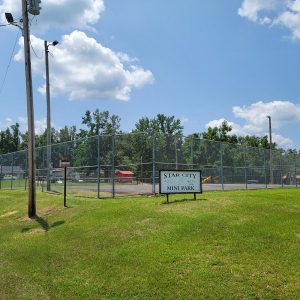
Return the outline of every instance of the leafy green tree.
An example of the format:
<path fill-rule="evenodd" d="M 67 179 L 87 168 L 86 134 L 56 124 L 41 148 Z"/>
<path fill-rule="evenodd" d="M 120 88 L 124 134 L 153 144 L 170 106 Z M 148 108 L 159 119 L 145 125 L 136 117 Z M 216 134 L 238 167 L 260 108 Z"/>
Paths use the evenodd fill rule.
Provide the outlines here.
<path fill-rule="evenodd" d="M 0 153 L 6 153 L 15 152 L 19 150 L 21 150 L 21 136 L 20 127 L 18 123 L 12 125 L 5 130 L 0 132 Z"/>
<path fill-rule="evenodd" d="M 66 126 L 59 130 L 59 131 L 57 135 L 57 138 L 59 142 L 67 142 L 76 140 L 77 136 L 77 131 L 76 126 L 69 126 L 71 127 Z"/>
<path fill-rule="evenodd" d="M 135 136 L 132 144 L 136 146 L 136 155 L 137 159 L 142 158 L 143 161 L 152 161 L 152 152 L 153 146 L 152 135 L 155 134 L 156 161 L 158 162 L 158 170 L 160 167 L 159 162 L 169 163 L 171 165 L 164 165 L 164 167 L 171 168 L 175 166 L 176 156 L 179 163 L 183 161 L 182 146 L 183 137 L 182 135 L 183 127 L 180 120 L 175 118 L 175 116 L 167 116 L 163 114 L 158 114 L 157 116 L 151 119 L 147 117 L 143 117 L 135 124 L 134 133 L 140 133 L 142 132 L 148 135 L 148 139 L 141 134 Z M 148 167 L 150 173 L 150 164 Z"/>
<path fill-rule="evenodd" d="M 74 164 L 78 166 L 81 165 L 86 165 L 93 166 L 97 165 L 98 157 L 98 135 L 111 135 L 120 133 L 120 124 L 121 118 L 114 114 L 110 115 L 109 111 L 100 112 L 98 108 L 93 112 L 87 110 L 82 118 L 82 124 L 88 128 L 86 129 L 80 129 L 80 131 L 77 135 L 76 146 L 71 152 L 74 159 Z M 101 136 L 100 138 L 101 144 L 100 142 L 101 149 L 100 154 L 100 160 L 102 165 L 111 165 L 112 159 L 111 151 L 112 149 L 112 137 L 105 137 Z"/>
<path fill-rule="evenodd" d="M 238 139 L 236 135 L 235 134 L 231 135 L 230 133 L 232 130 L 232 126 L 230 126 L 226 120 L 222 122 L 221 126 L 217 127 L 209 127 L 206 132 L 204 132 L 202 133 L 202 137 L 205 139 L 217 141 L 222 142 L 226 142 L 236 144 L 238 141 Z"/>
<path fill-rule="evenodd" d="M 115 114 L 111 115 L 110 115 L 109 111 L 105 111 L 101 112 L 97 108 L 95 111 L 91 113 L 88 109 L 86 112 L 84 117 L 82 117 L 82 124 L 86 125 L 88 129 L 87 131 L 82 130 L 82 135 L 86 134 L 88 136 L 93 136 L 101 134 L 115 134 L 120 132 L 120 124 L 121 118 Z"/>

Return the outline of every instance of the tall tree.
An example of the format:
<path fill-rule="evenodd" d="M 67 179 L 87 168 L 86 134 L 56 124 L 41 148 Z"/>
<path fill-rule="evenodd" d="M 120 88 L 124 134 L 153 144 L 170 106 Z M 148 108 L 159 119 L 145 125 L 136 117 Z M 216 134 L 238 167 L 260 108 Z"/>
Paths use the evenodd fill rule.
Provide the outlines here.
<path fill-rule="evenodd" d="M 6 153 L 15 152 L 19 150 L 21 150 L 21 136 L 20 127 L 18 123 L 12 125 L 5 130 L 0 132 L 0 153 Z"/>
<path fill-rule="evenodd" d="M 111 115 L 110 115 L 109 111 L 105 111 L 101 112 L 97 109 L 92 113 L 88 110 L 86 111 L 84 117 L 82 117 L 82 124 L 86 125 L 88 129 L 88 131 L 86 131 L 82 130 L 81 132 L 82 136 L 85 132 L 88 136 L 92 136 L 102 134 L 114 134 L 119 132 L 120 130 L 120 124 L 121 118 L 115 114 Z"/>
<path fill-rule="evenodd" d="M 238 139 L 236 135 L 234 134 L 230 134 L 230 133 L 232 130 L 232 125 L 231 127 L 225 119 L 219 127 L 210 127 L 206 130 L 208 131 L 202 133 L 202 137 L 205 139 L 223 142 L 236 143 L 238 142 Z"/>
<path fill-rule="evenodd" d="M 152 132 L 172 135 L 176 134 L 177 135 L 182 135 L 183 125 L 182 127 L 180 119 L 176 119 L 175 116 L 166 116 L 163 114 L 158 114 L 155 118 L 151 119 L 147 118 L 149 117 L 144 117 L 139 120 L 138 121 L 135 125 L 135 127 L 133 131 L 138 132 L 143 132 L 152 133 Z"/>

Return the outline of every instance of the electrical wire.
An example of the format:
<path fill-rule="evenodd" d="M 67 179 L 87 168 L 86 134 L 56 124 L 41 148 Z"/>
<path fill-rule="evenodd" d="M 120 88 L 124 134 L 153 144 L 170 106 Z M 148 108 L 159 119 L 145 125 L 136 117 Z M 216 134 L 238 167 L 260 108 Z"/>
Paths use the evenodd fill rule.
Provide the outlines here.
<path fill-rule="evenodd" d="M 32 45 L 31 40 L 30 42 L 30 46 L 35 56 L 39 59 L 43 59 L 43 56 L 36 55 L 38 54 L 36 52 Z M 33 22 L 36 16 L 35 15 L 30 19 L 29 23 L 29 27 L 33 26 L 32 25 L 32 21 Z"/>
<path fill-rule="evenodd" d="M 29 22 L 29 27 L 33 26 L 32 25 L 32 23 L 36 17 L 34 14 Z"/>
<path fill-rule="evenodd" d="M 39 59 L 43 59 L 43 56 L 38 56 L 35 50 L 32 45 L 31 41 L 30 40 L 30 46 L 35 56 Z"/>
<path fill-rule="evenodd" d="M 18 39 L 19 38 L 20 30 L 18 30 L 15 41 L 13 47 L 10 57 L 9 62 L 7 66 L 6 71 L 1 84 L 0 91 L 0 96 L 2 93 L 3 89 L 5 85 L 6 80 L 8 73 L 12 60 L 15 50 Z"/>

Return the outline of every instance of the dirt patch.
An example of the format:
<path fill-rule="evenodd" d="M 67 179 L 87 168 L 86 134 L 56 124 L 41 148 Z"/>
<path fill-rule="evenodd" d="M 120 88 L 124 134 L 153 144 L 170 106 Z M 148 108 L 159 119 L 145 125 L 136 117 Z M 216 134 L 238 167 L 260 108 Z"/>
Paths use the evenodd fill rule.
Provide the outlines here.
<path fill-rule="evenodd" d="M 298 233 L 296 233 L 296 237 L 300 238 L 300 232 Z"/>
<path fill-rule="evenodd" d="M 54 212 L 62 211 L 65 208 L 61 206 L 47 206 L 49 207 L 44 207 L 39 209 L 38 214 L 41 216 L 45 216 L 50 214 Z"/>
<path fill-rule="evenodd" d="M 32 229 L 26 228 L 21 232 L 26 235 L 41 234 L 46 232 L 47 231 L 43 228 L 34 228 Z"/>
<path fill-rule="evenodd" d="M 61 206 L 47 206 L 49 207 L 38 208 L 37 213 L 39 217 L 44 217 L 51 214 L 52 213 L 56 212 L 61 211 L 65 208 Z M 26 221 L 24 222 L 32 221 L 32 219 L 30 219 L 27 215 L 22 217 L 21 216 L 21 221 Z"/>
<path fill-rule="evenodd" d="M 9 212 L 8 212 L 2 215 L 0 215 L 0 218 L 3 218 L 14 215 L 19 211 L 11 211 Z"/>

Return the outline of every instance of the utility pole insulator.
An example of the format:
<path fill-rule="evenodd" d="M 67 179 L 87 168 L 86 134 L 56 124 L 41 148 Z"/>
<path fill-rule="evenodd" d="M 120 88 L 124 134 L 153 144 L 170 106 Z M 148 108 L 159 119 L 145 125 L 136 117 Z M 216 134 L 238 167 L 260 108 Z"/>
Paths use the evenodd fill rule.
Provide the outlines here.
<path fill-rule="evenodd" d="M 41 1 L 42 0 L 29 0 L 29 13 L 33 15 L 38 15 L 40 14 L 40 10 L 42 9 L 40 5 Z"/>

